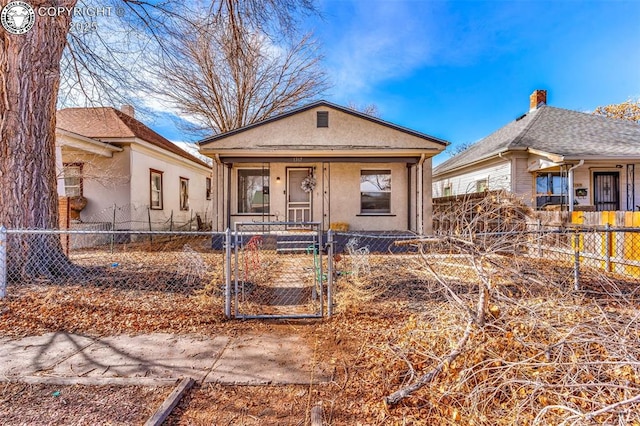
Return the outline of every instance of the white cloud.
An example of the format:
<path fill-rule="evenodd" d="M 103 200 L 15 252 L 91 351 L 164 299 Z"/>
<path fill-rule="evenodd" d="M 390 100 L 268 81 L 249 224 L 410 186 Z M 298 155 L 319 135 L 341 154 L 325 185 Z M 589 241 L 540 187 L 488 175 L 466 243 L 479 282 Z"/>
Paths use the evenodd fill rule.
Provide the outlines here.
<path fill-rule="evenodd" d="M 200 153 L 197 145 L 193 143 L 181 141 L 171 141 L 181 149 L 198 158 L 210 165 L 212 165 L 213 161 L 210 157 L 205 156 Z"/>
<path fill-rule="evenodd" d="M 431 10 L 433 2 L 399 2 L 391 1 L 346 3 L 340 2 L 327 3 L 327 8 L 333 10 L 334 16 L 328 11 L 326 19 L 332 23 L 328 26 L 335 31 L 323 35 L 326 60 L 334 85 L 334 92 L 347 97 L 355 95 L 367 90 L 382 81 L 401 77 L 424 65 L 430 61 L 434 53 L 433 38 L 437 30 Z M 337 20 L 344 21 L 338 26 L 333 22 Z M 341 32 L 335 32 L 336 28 L 343 28 Z"/>

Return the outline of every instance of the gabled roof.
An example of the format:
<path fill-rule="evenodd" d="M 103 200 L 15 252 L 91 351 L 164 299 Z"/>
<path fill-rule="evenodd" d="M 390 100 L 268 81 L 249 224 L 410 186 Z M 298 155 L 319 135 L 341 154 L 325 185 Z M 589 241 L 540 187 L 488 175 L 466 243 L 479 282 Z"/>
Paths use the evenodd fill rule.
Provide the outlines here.
<path fill-rule="evenodd" d="M 56 127 L 61 129 L 94 139 L 105 141 L 114 144 L 118 144 L 112 139 L 130 139 L 137 138 L 205 167 L 211 167 L 204 162 L 191 154 L 183 150 L 136 119 L 117 109 L 110 107 L 97 107 L 93 108 L 70 108 L 59 110 L 56 115 L 57 121 Z"/>
<path fill-rule="evenodd" d="M 526 114 L 505 126 L 434 168 L 434 175 L 442 174 L 497 155 L 507 151 L 526 150 L 530 149 L 560 156 L 567 160 L 577 160 L 587 157 L 610 158 L 634 156 L 640 157 L 640 125 L 629 121 L 612 119 L 596 115 L 563 109 L 544 105 L 533 111 Z"/>
<path fill-rule="evenodd" d="M 449 142 L 411 129 L 394 124 L 349 108 L 344 107 L 324 100 L 319 100 L 298 108 L 293 109 L 265 120 L 258 122 L 227 132 L 211 136 L 198 142 L 200 146 L 216 141 L 221 140 L 257 127 L 272 123 L 303 112 L 309 110 L 320 107 L 328 107 L 342 112 L 404 133 L 436 143 L 446 147 Z"/>

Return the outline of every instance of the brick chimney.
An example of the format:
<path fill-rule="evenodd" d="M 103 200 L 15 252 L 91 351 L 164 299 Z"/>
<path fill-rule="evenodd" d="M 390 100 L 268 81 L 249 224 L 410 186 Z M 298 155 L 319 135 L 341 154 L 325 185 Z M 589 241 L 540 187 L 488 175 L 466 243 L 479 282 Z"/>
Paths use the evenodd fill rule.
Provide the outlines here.
<path fill-rule="evenodd" d="M 547 91 L 545 90 L 535 90 L 530 96 L 530 112 L 536 110 L 539 106 L 546 105 L 547 101 Z"/>
<path fill-rule="evenodd" d="M 133 106 L 128 104 L 124 104 L 126 105 L 122 105 L 120 109 L 121 111 L 122 112 L 128 115 L 133 118 L 135 117 L 135 110 Z"/>

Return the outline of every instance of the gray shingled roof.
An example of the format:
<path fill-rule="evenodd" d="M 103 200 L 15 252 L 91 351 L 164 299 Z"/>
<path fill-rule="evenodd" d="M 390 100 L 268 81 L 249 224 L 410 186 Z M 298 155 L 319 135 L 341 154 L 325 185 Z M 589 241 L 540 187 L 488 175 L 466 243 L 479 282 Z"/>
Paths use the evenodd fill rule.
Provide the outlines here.
<path fill-rule="evenodd" d="M 478 142 L 459 154 L 450 158 L 433 169 L 435 176 L 497 155 L 505 151 L 533 149 L 561 156 L 568 160 L 583 157 L 600 157 L 604 159 L 616 157 L 640 157 L 640 125 L 629 121 L 612 119 L 590 114 L 553 107 L 545 105 L 519 118 Z"/>

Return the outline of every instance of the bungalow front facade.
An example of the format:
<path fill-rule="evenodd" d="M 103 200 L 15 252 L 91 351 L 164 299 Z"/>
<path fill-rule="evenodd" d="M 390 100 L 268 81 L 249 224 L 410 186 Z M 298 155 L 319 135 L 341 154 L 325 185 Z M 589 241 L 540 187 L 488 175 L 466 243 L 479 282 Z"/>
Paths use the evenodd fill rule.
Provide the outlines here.
<path fill-rule="evenodd" d="M 530 98 L 530 111 L 434 168 L 433 185 L 433 197 L 445 197 L 491 190 L 506 190 L 521 198 L 524 203 L 538 210 L 573 210 L 596 211 L 623 210 L 640 210 L 640 125 L 629 121 L 619 120 L 554 107 L 546 105 L 546 90 L 535 90 Z"/>
<path fill-rule="evenodd" d="M 318 101 L 271 118 L 236 130 L 210 137 L 199 142 L 201 153 L 213 159 L 213 230 L 222 231 L 238 222 L 319 222 L 323 231 L 339 225 L 352 230 L 381 231 L 412 231 L 423 235 L 431 232 L 431 193 L 432 157 L 443 151 L 448 142 L 410 129 L 404 128 L 368 115 L 324 101 Z"/>

